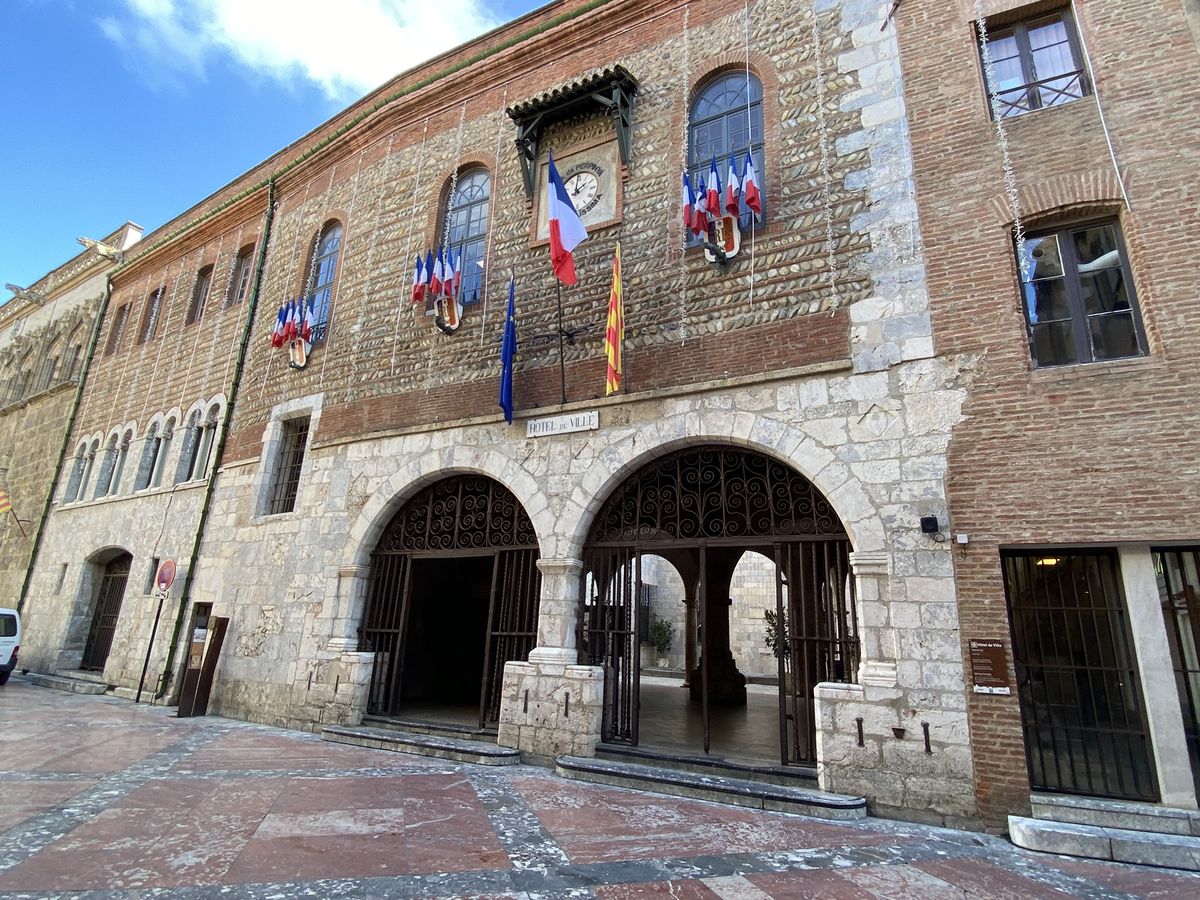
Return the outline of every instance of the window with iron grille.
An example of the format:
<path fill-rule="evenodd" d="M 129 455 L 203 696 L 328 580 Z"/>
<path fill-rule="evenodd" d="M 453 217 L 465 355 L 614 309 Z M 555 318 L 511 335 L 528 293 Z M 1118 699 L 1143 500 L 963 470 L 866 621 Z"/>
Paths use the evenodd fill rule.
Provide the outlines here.
<path fill-rule="evenodd" d="M 1042 367 L 1097 362 L 1147 355 L 1147 346 L 1122 236 L 1115 220 L 1067 227 L 1056 231 L 1028 236 L 1024 244 L 1025 264 L 1022 289 L 1030 346 L 1035 366 Z"/>
<path fill-rule="evenodd" d="M 270 502 L 269 513 L 273 514 L 290 512 L 294 510 L 309 428 L 309 417 L 299 419 L 287 420 L 282 423 L 281 445 Z"/>
<path fill-rule="evenodd" d="M 993 28 L 989 23 L 987 45 L 995 80 L 990 89 L 995 92 L 1000 118 L 1016 116 L 1038 109 L 1061 105 L 1091 94 L 1075 24 L 1068 10 L 1057 12 Z"/>

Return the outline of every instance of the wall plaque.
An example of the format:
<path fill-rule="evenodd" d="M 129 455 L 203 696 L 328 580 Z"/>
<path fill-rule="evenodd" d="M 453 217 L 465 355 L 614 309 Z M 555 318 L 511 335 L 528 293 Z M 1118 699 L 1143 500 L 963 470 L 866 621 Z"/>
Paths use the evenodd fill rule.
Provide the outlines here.
<path fill-rule="evenodd" d="M 589 411 L 545 418 L 527 420 L 527 437 L 536 437 L 599 429 L 598 410 Z"/>
<path fill-rule="evenodd" d="M 985 694 L 997 694 L 1008 695 L 1012 693 L 1008 677 L 1007 660 L 1004 642 L 996 640 L 979 640 L 973 639 L 968 642 L 972 674 L 973 692 Z"/>

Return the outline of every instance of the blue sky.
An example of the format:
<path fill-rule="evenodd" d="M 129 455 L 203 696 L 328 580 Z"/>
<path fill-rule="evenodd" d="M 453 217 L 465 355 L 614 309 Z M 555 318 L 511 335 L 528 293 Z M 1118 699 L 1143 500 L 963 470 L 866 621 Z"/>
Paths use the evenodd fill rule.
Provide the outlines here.
<path fill-rule="evenodd" d="M 398 72 L 503 22 L 545 4 L 533 0 L 61 0 L 1 0 L 0 33 L 5 36 L 5 87 L 0 105 L 5 133 L 0 142 L 0 193 L 4 238 L 0 243 L 0 282 L 27 286 L 80 251 L 77 236 L 99 238 L 129 219 L 151 230 L 203 198 Z"/>

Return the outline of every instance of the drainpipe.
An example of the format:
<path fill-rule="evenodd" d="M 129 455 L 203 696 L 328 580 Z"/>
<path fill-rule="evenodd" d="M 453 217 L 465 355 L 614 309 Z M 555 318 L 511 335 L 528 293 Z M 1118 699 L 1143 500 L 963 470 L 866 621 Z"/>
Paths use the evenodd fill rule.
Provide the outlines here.
<path fill-rule="evenodd" d="M 230 385 L 226 409 L 206 486 L 205 494 L 191 554 L 186 572 L 178 611 L 160 684 L 154 699 L 159 700 L 165 696 L 170 685 L 170 675 L 175 659 L 193 582 L 216 485 L 217 473 L 222 462 L 249 345 L 250 336 L 255 319 L 265 260 L 275 209 L 275 180 L 272 176 L 267 182 L 268 203 L 250 297 L 248 301 L 250 307 L 239 345 L 237 361 Z"/>
<path fill-rule="evenodd" d="M 61 446 L 55 469 L 43 507 L 34 539 L 30 557 L 17 605 L 18 611 L 24 611 L 35 566 L 58 484 L 72 439 L 75 425 L 82 400 L 84 389 L 112 291 L 111 274 L 106 273 L 104 290 L 95 320 Z"/>

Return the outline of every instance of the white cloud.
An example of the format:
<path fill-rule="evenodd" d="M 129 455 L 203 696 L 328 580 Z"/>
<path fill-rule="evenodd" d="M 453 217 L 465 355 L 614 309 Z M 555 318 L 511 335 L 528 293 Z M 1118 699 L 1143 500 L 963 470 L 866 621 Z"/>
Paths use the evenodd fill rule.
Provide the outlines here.
<path fill-rule="evenodd" d="M 201 76 L 208 60 L 224 54 L 247 68 L 289 83 L 303 77 L 321 88 L 331 99 L 345 101 L 372 89 L 403 70 L 459 44 L 499 23 L 480 0 L 179 0 L 125 0 L 125 13 L 97 21 L 103 33 L 129 54 L 138 56 L 129 62 L 149 72 L 163 67 L 194 76 Z"/>

